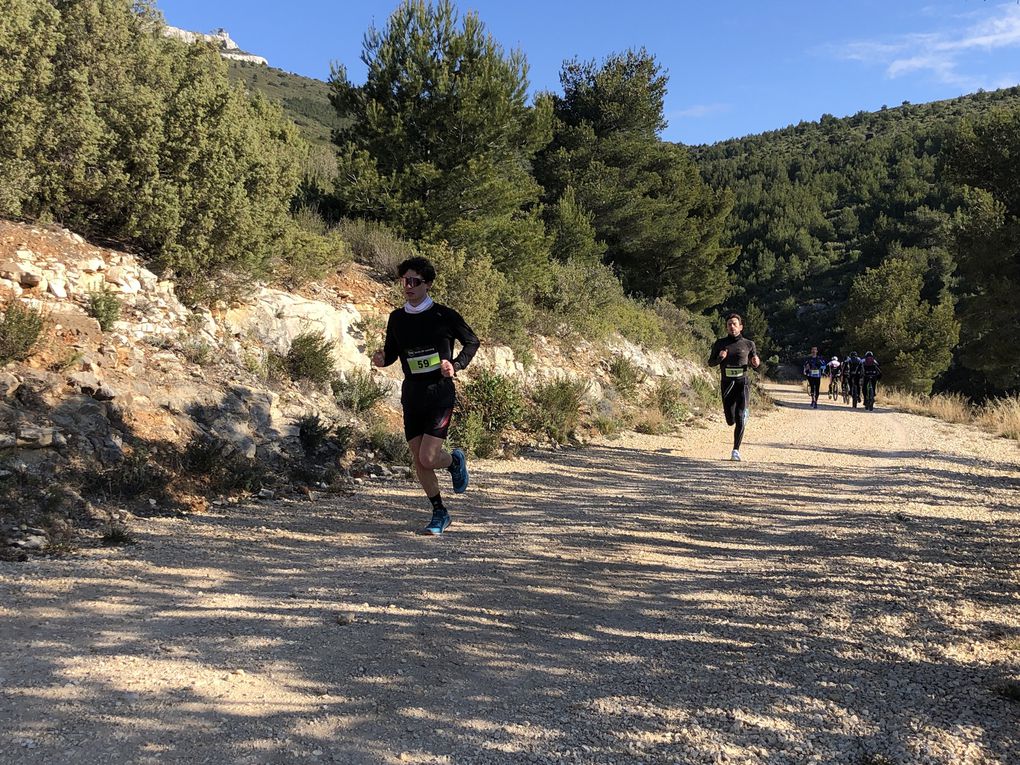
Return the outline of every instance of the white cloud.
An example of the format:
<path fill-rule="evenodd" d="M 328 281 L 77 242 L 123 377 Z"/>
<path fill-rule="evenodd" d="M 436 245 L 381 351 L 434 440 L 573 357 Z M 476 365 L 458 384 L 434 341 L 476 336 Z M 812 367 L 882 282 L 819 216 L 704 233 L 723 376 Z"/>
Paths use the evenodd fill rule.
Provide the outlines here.
<path fill-rule="evenodd" d="M 990 51 L 1007 48 L 1020 48 L 1020 4 L 1010 3 L 993 8 L 994 16 L 951 31 L 915 33 L 884 41 L 856 41 L 831 50 L 840 58 L 884 65 L 887 77 L 894 78 L 913 73 L 928 73 L 940 82 L 973 89 L 988 85 L 987 81 L 960 72 L 961 63 L 960 59 L 964 52 L 977 51 Z M 994 78 L 997 83 L 1003 79 L 1001 75 Z"/>
<path fill-rule="evenodd" d="M 700 118 L 725 112 L 731 108 L 729 104 L 717 103 L 711 104 L 701 104 L 692 106 L 681 110 L 671 111 L 668 116 L 670 118 Z"/>

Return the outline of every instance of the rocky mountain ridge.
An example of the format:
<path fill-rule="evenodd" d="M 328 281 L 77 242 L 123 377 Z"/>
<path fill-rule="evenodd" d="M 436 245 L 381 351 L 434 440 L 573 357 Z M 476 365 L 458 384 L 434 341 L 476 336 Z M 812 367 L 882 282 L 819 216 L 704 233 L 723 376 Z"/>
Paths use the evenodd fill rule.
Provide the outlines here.
<path fill-rule="evenodd" d="M 211 44 L 219 50 L 221 56 L 226 59 L 249 62 L 269 66 L 266 58 L 243 51 L 231 38 L 227 30 L 220 28 L 208 34 L 193 32 L 171 26 L 164 26 L 163 35 L 173 39 L 177 39 L 189 44 L 200 42 Z"/>

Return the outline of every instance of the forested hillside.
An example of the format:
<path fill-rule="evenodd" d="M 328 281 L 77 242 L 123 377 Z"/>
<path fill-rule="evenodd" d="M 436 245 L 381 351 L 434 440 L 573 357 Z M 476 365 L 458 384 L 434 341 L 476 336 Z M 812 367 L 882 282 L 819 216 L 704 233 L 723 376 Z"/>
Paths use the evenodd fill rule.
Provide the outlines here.
<path fill-rule="evenodd" d="M 964 151 L 960 125 L 978 123 L 995 113 L 1020 110 L 1020 87 L 927 104 L 902 106 L 840 119 L 825 115 L 818 121 L 693 149 L 700 169 L 711 186 L 732 191 L 735 203 L 727 224 L 730 241 L 741 249 L 734 267 L 733 292 L 724 305 L 749 312 L 755 325 L 767 319 L 772 348 L 783 358 L 795 358 L 815 343 L 834 351 L 867 345 L 887 357 L 903 349 L 895 346 L 896 316 L 876 296 L 879 286 L 906 288 L 919 277 L 921 302 L 937 308 L 932 334 L 910 366 L 922 381 L 930 379 L 948 364 L 948 341 L 954 337 L 950 307 L 976 286 L 958 266 L 958 227 L 965 220 L 963 180 L 980 186 L 983 181 L 953 157 Z M 957 365 L 953 382 L 972 388 L 983 388 L 986 381 Z M 855 280 L 871 267 L 873 288 L 851 292 Z M 896 305 L 907 298 L 901 291 L 889 298 Z M 879 316 L 879 326 L 868 327 L 869 314 Z"/>
<path fill-rule="evenodd" d="M 161 39 L 162 21 L 150 3 L 121 0 L 13 0 L 0 27 L 0 214 L 59 221 L 90 235 L 111 237 L 138 249 L 157 269 L 172 269 L 196 301 L 211 273 L 240 290 L 254 278 L 275 278 L 292 284 L 319 278 L 354 257 L 386 269 L 408 251 L 424 252 L 441 266 L 438 297 L 459 301 L 482 332 L 523 349 L 530 334 L 598 337 L 617 330 L 637 341 L 700 352 L 721 312 L 734 309 L 746 314 L 747 332 L 780 360 L 796 360 L 814 343 L 828 353 L 873 350 L 883 361 L 888 381 L 925 393 L 936 387 L 979 396 L 1020 388 L 1019 369 L 996 350 L 1000 330 L 1017 324 L 1020 273 L 1020 88 L 817 121 L 709 146 L 689 147 L 661 141 L 668 79 L 649 50 L 615 51 L 599 62 L 564 58 L 559 92 L 530 95 L 526 52 L 502 48 L 475 13 L 460 14 L 450 2 L 407 1 L 364 37 L 365 83 L 351 82 L 341 62 L 328 84 L 260 67 L 223 63 L 212 48 Z"/>

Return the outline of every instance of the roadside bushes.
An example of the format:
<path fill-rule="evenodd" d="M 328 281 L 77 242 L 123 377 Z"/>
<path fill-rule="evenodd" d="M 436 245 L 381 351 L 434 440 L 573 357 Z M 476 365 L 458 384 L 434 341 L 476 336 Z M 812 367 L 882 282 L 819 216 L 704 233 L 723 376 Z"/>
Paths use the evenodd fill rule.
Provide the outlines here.
<path fill-rule="evenodd" d="M 12 361 L 22 361 L 28 358 L 35 347 L 43 328 L 44 320 L 41 312 L 31 308 L 17 300 L 11 300 L 5 308 L 3 318 L 0 322 L 0 366 Z"/>
<path fill-rule="evenodd" d="M 581 407 L 589 387 L 586 382 L 578 380 L 561 379 L 541 384 L 531 389 L 533 425 L 538 432 L 543 433 L 557 443 L 564 443 L 573 435 L 581 421 Z"/>
<path fill-rule="evenodd" d="M 285 358 L 285 366 L 292 379 L 297 380 L 305 379 L 318 384 L 329 383 L 334 374 L 333 343 L 325 339 L 322 332 L 308 331 L 295 337 Z"/>
<path fill-rule="evenodd" d="M 332 392 L 338 405 L 356 414 L 370 410 L 376 403 L 386 396 L 387 388 L 375 378 L 370 370 L 355 370 L 348 371 L 343 377 L 332 380 L 331 385 Z"/>
<path fill-rule="evenodd" d="M 458 399 L 458 412 L 454 422 L 454 437 L 469 453 L 482 457 L 492 456 L 499 449 L 502 436 L 508 429 L 522 424 L 526 410 L 526 404 L 523 392 L 514 379 L 481 368 L 475 374 L 471 382 L 464 386 Z"/>

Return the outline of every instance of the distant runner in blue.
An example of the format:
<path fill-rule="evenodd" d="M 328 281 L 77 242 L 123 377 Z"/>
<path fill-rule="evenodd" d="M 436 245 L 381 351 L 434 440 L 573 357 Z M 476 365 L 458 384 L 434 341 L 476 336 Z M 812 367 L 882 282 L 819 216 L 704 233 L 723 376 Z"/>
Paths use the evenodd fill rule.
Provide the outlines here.
<path fill-rule="evenodd" d="M 819 355 L 817 347 L 811 347 L 811 356 L 804 362 L 803 369 L 803 374 L 808 380 L 811 399 L 811 408 L 817 408 L 820 389 L 820 384 L 826 368 L 826 361 Z"/>

